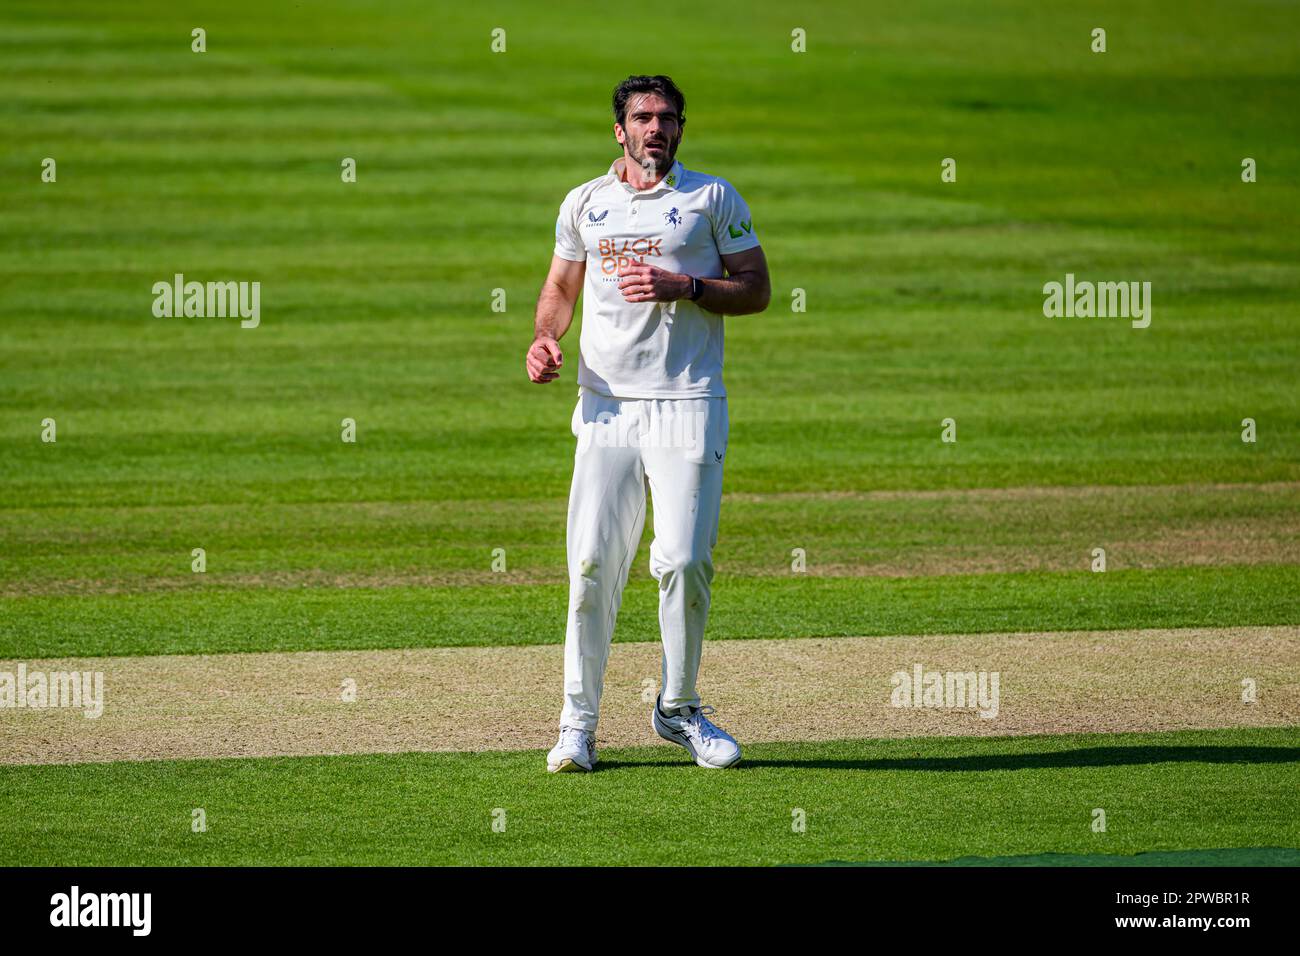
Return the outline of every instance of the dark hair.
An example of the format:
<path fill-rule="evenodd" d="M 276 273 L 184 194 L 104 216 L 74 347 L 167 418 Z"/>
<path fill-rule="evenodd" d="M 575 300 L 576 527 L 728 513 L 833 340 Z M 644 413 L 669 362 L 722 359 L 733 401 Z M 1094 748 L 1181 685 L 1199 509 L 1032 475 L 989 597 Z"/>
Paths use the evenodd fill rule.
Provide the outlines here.
<path fill-rule="evenodd" d="M 665 75 L 633 75 L 619 83 L 613 94 L 613 110 L 616 123 L 625 126 L 626 109 L 628 101 L 633 95 L 647 93 L 657 94 L 673 103 L 676 108 L 680 125 L 684 126 L 685 120 L 684 110 L 685 106 L 684 96 L 671 78 Z"/>

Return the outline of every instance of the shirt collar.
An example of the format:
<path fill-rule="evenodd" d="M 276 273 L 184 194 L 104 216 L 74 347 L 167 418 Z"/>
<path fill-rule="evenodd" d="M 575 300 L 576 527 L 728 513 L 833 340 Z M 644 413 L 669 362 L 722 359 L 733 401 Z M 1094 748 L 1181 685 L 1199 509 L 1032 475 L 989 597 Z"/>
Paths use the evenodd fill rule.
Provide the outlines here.
<path fill-rule="evenodd" d="M 608 173 L 616 183 L 629 193 L 652 194 L 661 190 L 674 191 L 680 187 L 686 170 L 680 160 L 675 160 L 674 165 L 664 177 L 654 186 L 649 189 L 640 191 L 636 190 L 628 183 L 622 180 L 622 171 L 625 160 L 622 156 L 612 163 Z"/>

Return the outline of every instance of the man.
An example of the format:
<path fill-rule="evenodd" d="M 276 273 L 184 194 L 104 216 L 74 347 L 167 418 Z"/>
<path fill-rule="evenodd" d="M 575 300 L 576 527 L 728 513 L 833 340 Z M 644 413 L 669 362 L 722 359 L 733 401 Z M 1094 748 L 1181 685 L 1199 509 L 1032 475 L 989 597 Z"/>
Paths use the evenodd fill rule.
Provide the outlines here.
<path fill-rule="evenodd" d="M 553 261 L 537 302 L 534 340 L 525 357 L 530 380 L 541 385 L 558 379 L 564 358 L 557 342 L 569 328 L 579 291 L 585 292 L 578 372 L 579 398 L 570 425 L 578 441 L 568 510 L 567 545 L 570 592 L 565 650 L 564 698 L 559 742 L 548 755 L 549 771 L 593 770 L 599 703 L 616 614 L 643 529 L 648 481 L 655 513 L 650 569 L 660 586 L 659 617 L 663 647 L 662 687 L 650 719 L 658 735 L 685 748 L 701 767 L 726 768 L 741 759 L 738 743 L 709 720 L 695 689 L 708 610 L 728 431 L 727 405 L 722 379 L 723 316 L 762 312 L 771 297 L 767 266 L 748 208 L 734 188 L 724 180 L 686 169 L 675 159 L 685 124 L 684 97 L 669 77 L 631 76 L 613 92 L 614 134 L 624 153 L 605 174 L 570 191 L 560 208 Z"/>

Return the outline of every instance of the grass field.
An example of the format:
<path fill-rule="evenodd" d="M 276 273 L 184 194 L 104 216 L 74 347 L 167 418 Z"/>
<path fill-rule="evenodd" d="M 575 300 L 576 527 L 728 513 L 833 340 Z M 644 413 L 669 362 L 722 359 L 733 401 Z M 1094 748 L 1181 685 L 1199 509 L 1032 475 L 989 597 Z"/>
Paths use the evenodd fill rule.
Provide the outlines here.
<path fill-rule="evenodd" d="M 1031 4 L 753 4 L 720 12 L 699 30 L 699 5 L 665 4 L 644 23 L 574 4 L 264 3 L 110 5 L 8 0 L 0 16 L 0 543 L 0 671 L 49 658 L 559 644 L 566 600 L 563 521 L 571 460 L 572 370 L 545 389 L 528 384 L 522 361 L 560 199 L 614 159 L 607 96 L 629 72 L 669 72 L 688 96 L 684 164 L 731 180 L 749 201 L 773 274 L 769 312 L 727 321 L 727 372 L 731 433 L 710 638 L 813 638 L 1300 624 L 1300 187 L 1300 8 L 1274 3 Z M 549 779 L 536 750 L 30 766 L 13 758 L 33 729 L 0 709 L 0 863 L 793 863 L 1300 847 L 1297 728 L 1257 727 L 1244 707 L 1240 727 L 1140 735 L 753 742 L 746 772 L 706 778 L 665 748 L 613 749 L 590 779 Z M 151 285 L 180 271 L 190 280 L 260 280 L 262 321 L 153 317 Z M 1092 280 L 1152 282 L 1152 320 L 1044 318 L 1042 285 L 1069 274 Z M 656 638 L 646 535 L 619 623 L 619 642 Z M 1296 682 L 1260 688 L 1261 700 L 1295 699 Z M 189 833 L 192 807 L 209 809 L 209 833 Z M 1109 831 L 1090 831 L 1091 808 L 1108 807 Z M 793 807 L 808 809 L 808 833 L 790 834 Z M 506 834 L 488 829 L 493 807 L 508 810 Z M 1107 53 L 1088 49 L 1096 26 L 1108 29 Z M 357 160 L 357 182 L 340 182 L 342 158 Z M 357 443 L 340 441 L 341 419 L 356 419 Z M 1124 663 L 1102 658 L 1078 686 Z M 207 30 L 207 53 L 190 52 L 193 28 Z M 943 158 L 957 159 L 957 182 L 940 182 Z M 1093 548 L 1106 549 L 1107 572 L 1090 572 Z M 1241 182 L 1244 157 L 1258 162 L 1258 182 Z M 792 29 L 807 31 L 807 53 L 791 52 Z M 41 182 L 43 158 L 57 160 L 57 182 Z M 207 572 L 191 572 L 192 549 L 206 550 Z M 957 420 L 957 443 L 939 440 L 947 417 Z"/>
<path fill-rule="evenodd" d="M 604 768 L 591 775 L 550 777 L 537 769 L 537 753 L 449 754 L 109 764 L 0 770 L 0 865 L 319 864 L 650 864 L 762 864 L 998 857 L 1053 852 L 1120 855 L 1195 847 L 1300 847 L 1293 797 L 1300 783 L 1300 752 L 1290 731 L 1246 731 L 977 740 L 861 741 L 752 746 L 736 774 L 693 773 L 678 751 L 662 747 L 607 751 Z M 208 831 L 196 835 L 191 828 L 191 804 L 203 807 Z M 1107 832 L 1094 833 L 1091 828 L 1093 806 L 1107 808 Z M 805 831 L 793 830 L 794 810 L 804 810 Z M 504 811 L 504 831 L 493 830 L 494 812 Z"/>

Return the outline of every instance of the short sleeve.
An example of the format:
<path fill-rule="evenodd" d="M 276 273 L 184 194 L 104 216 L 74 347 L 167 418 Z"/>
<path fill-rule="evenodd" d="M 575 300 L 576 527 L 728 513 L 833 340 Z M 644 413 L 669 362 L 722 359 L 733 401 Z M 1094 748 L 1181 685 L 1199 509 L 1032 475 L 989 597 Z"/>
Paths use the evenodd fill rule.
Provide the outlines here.
<path fill-rule="evenodd" d="M 586 250 L 577 226 L 577 212 L 576 207 L 578 194 L 575 190 L 566 197 L 560 208 L 555 227 L 555 244 L 554 255 L 572 261 L 585 261 L 587 257 Z"/>
<path fill-rule="evenodd" d="M 720 254 L 725 255 L 744 251 L 757 247 L 760 243 L 754 229 L 753 219 L 748 206 L 735 188 L 724 180 L 719 180 L 717 184 L 713 223 L 715 241 Z"/>

